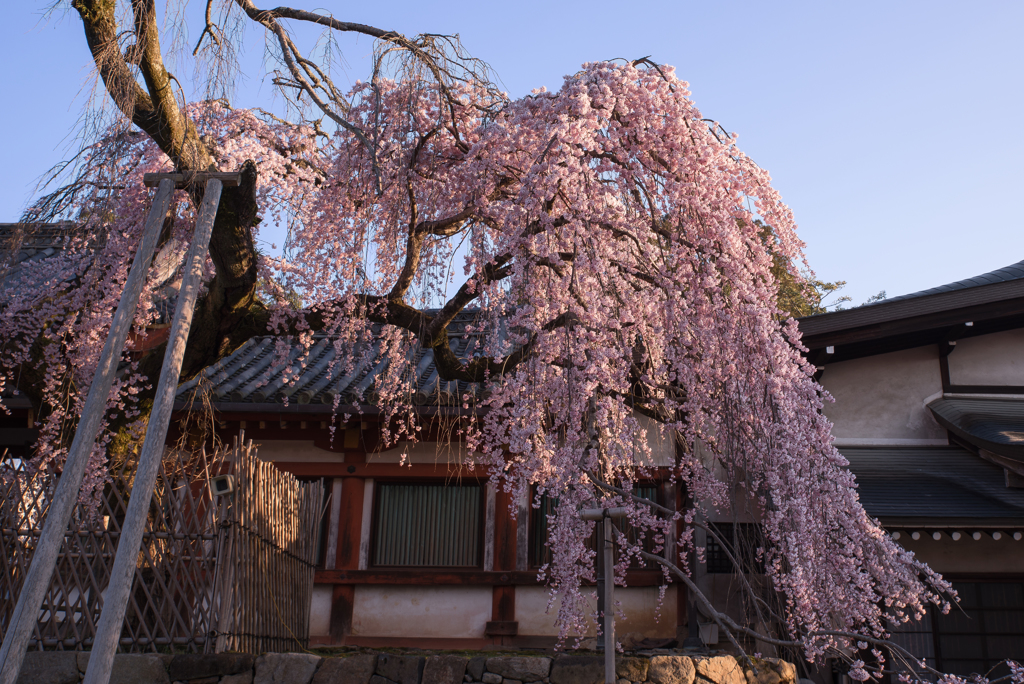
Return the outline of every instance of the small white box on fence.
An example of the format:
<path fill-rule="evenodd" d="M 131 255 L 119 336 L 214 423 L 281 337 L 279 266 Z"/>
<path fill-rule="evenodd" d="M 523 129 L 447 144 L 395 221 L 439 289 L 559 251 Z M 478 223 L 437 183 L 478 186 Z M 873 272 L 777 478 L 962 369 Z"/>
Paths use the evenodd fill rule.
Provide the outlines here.
<path fill-rule="evenodd" d="M 232 494 L 235 490 L 235 484 L 233 475 L 229 474 L 224 474 L 210 479 L 210 484 L 211 494 L 218 496 L 222 496 Z"/>

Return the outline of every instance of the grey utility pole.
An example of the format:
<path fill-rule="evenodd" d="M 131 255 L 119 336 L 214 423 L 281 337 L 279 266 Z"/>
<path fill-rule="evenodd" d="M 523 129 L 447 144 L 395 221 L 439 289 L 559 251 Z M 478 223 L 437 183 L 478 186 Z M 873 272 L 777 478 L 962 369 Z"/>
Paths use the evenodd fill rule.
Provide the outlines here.
<path fill-rule="evenodd" d="M 626 509 L 621 507 L 614 508 L 584 509 L 580 511 L 581 519 L 598 521 L 603 527 L 603 548 L 598 550 L 603 554 L 603 576 L 598 589 L 603 599 L 603 622 L 602 629 L 604 648 L 605 674 L 605 684 L 615 684 L 617 680 L 615 662 L 616 642 L 614 624 L 614 604 L 613 600 L 614 586 L 614 540 L 613 519 L 626 517 Z"/>

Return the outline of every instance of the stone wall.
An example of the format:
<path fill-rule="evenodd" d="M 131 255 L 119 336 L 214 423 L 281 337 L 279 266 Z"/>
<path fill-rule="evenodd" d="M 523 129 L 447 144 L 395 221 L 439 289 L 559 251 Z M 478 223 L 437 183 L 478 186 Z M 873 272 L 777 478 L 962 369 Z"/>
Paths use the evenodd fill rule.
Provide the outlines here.
<path fill-rule="evenodd" d="M 323 657 L 302 652 L 256 656 L 241 654 L 196 655 L 116 655 L 111 684 L 604 684 L 603 657 L 590 655 L 559 655 L 552 657 L 524 655 L 470 656 L 448 653 L 417 655 L 382 653 L 359 653 L 337 657 Z M 794 665 L 776 659 L 757 659 L 742 666 L 734 656 L 701 656 L 681 655 L 666 651 L 662 654 L 617 657 L 618 684 L 798 684 Z M 30 652 L 26 658 L 18 684 L 78 684 L 88 664 L 89 653 L 63 652 Z"/>

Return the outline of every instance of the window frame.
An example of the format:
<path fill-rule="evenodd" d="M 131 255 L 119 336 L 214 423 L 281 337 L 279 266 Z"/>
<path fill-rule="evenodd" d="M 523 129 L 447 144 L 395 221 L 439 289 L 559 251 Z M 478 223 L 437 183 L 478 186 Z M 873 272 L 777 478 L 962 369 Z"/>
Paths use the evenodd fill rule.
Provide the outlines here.
<path fill-rule="evenodd" d="M 476 478 L 462 478 L 458 483 L 453 483 L 450 478 L 388 478 L 373 480 L 373 499 L 371 503 L 367 569 L 390 570 L 402 569 L 415 570 L 482 570 L 484 566 L 487 529 L 486 511 L 487 493 L 486 481 Z M 380 510 L 380 491 L 383 486 L 458 487 L 476 487 L 479 491 L 477 505 L 479 528 L 477 535 L 477 562 L 473 565 L 384 565 L 376 563 L 379 540 Z"/>

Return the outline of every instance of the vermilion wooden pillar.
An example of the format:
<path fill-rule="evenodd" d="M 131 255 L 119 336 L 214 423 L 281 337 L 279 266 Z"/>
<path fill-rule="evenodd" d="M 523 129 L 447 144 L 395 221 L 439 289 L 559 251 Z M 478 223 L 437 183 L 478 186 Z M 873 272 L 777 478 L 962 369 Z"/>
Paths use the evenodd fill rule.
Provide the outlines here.
<path fill-rule="evenodd" d="M 344 477 L 342 485 L 337 551 L 335 568 L 340 569 L 358 569 L 364 493 L 364 478 Z M 351 633 L 355 589 L 354 585 L 341 584 L 333 586 L 330 631 L 331 641 L 340 642 L 347 635 Z"/>
<path fill-rule="evenodd" d="M 516 567 L 516 551 L 517 523 L 511 513 L 511 506 L 516 505 L 512 495 L 499 489 L 496 493 L 494 535 L 494 570 L 512 572 Z M 487 624 L 485 632 L 488 636 L 502 637 L 516 635 L 518 630 L 515 614 L 515 585 L 493 586 L 492 603 L 492 619 Z"/>

